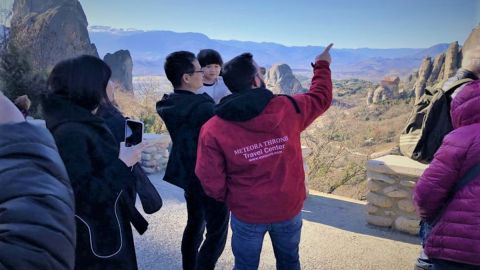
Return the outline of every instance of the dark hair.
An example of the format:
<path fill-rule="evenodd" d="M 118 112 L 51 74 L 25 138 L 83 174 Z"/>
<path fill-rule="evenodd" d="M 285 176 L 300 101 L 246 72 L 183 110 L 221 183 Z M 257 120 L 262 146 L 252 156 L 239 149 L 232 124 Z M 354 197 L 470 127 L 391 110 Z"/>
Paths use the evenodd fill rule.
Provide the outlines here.
<path fill-rule="evenodd" d="M 63 96 L 67 98 L 75 104 L 91 111 L 98 107 L 105 94 L 106 88 L 111 75 L 111 70 L 105 62 L 96 57 L 88 55 L 82 55 L 82 56 L 66 60 L 59 63 L 52 70 L 48 79 L 48 83 L 49 91 L 55 94 Z"/>
<path fill-rule="evenodd" d="M 252 54 L 248 53 L 244 53 L 229 61 L 224 65 L 222 74 L 224 82 L 231 92 L 237 92 L 250 89 L 252 88 L 252 84 L 255 78 L 257 71 L 255 66 L 253 62 L 253 58 Z"/>
<path fill-rule="evenodd" d="M 197 54 L 197 58 L 199 62 L 201 67 L 204 67 L 211 64 L 217 64 L 221 66 L 223 65 L 223 61 L 221 55 L 216 51 L 212 49 L 203 49 Z"/>
<path fill-rule="evenodd" d="M 167 56 L 165 62 L 164 67 L 165 73 L 168 79 L 172 84 L 174 88 L 180 87 L 182 83 L 182 76 L 185 74 L 191 73 L 195 71 L 195 67 L 192 62 L 197 59 L 194 54 L 190 52 L 186 51 L 178 51 L 172 53 Z"/>

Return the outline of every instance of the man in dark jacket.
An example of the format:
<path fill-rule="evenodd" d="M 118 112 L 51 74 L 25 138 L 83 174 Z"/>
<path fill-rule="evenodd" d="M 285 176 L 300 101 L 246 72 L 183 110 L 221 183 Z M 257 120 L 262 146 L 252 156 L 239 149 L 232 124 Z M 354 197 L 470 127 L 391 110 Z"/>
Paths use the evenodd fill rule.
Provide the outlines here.
<path fill-rule="evenodd" d="M 300 140 L 300 133 L 304 130 L 319 116 L 330 107 L 332 99 L 332 84 L 329 66 L 331 61 L 329 51 L 331 44 L 315 60 L 313 77 L 309 92 L 291 97 L 284 96 L 276 97 L 265 86 L 258 66 L 249 53 L 241 54 L 225 64 L 223 76 L 226 84 L 233 94 L 222 99 L 216 110 L 216 116 L 211 119 L 202 127 L 199 142 L 196 172 L 206 193 L 217 200 L 226 202 L 231 212 L 232 240 L 232 247 L 235 258 L 235 269 L 257 269 L 265 233 L 269 232 L 277 262 L 277 269 L 300 270 L 299 253 L 299 246 L 302 223 L 301 209 L 306 196 Z"/>
<path fill-rule="evenodd" d="M 229 214 L 225 204 L 206 196 L 194 171 L 196 158 L 198 136 L 202 125 L 213 116 L 214 102 L 207 94 L 195 95 L 196 91 L 203 86 L 203 72 L 198 61 L 192 53 L 184 51 L 178 51 L 167 56 L 164 68 L 167 77 L 174 87 L 174 93 L 166 95 L 157 104 L 157 111 L 165 123 L 172 139 L 172 148 L 166 170 L 164 180 L 184 189 L 188 215 L 187 225 L 184 232 L 182 242 L 182 261 L 184 269 L 213 269 L 225 246 L 228 228 Z M 205 222 L 207 232 L 205 240 L 202 245 Z"/>
<path fill-rule="evenodd" d="M 0 149 L 0 269 L 29 269 L 33 270 L 54 269 L 74 269 L 75 244 L 74 197 L 67 174 L 52 137 L 46 129 L 34 126 L 24 121 L 22 114 L 0 92 Z"/>

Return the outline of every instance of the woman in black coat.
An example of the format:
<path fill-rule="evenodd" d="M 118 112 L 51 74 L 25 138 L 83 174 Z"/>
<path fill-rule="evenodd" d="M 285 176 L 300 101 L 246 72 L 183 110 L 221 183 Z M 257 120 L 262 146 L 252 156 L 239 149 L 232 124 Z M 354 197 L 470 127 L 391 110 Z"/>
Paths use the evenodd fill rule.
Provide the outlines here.
<path fill-rule="evenodd" d="M 104 120 L 106 125 L 112 133 L 117 143 L 118 144 L 125 141 L 125 131 L 126 119 L 118 108 L 114 96 L 115 87 L 113 82 L 109 81 L 105 94 L 96 113 L 96 116 L 100 117 Z M 158 192 L 144 171 L 139 164 L 135 164 L 132 169 L 132 172 L 135 177 L 133 180 L 135 183 L 130 191 L 130 197 L 134 200 L 138 194 L 145 213 L 152 214 L 161 209 L 163 203 L 162 199 Z"/>
<path fill-rule="evenodd" d="M 130 167 L 139 161 L 142 145 L 126 148 L 117 144 L 114 137 L 101 118 L 94 115 L 101 101 L 111 74 L 110 68 L 100 59 L 90 56 L 83 56 L 64 61 L 55 66 L 48 79 L 49 92 L 45 95 L 42 102 L 47 128 L 52 132 L 70 178 L 75 197 L 76 210 L 77 239 L 75 269 L 137 269 L 135 250 L 130 222 L 142 233 L 146 230 L 147 223 L 138 217 L 138 212 L 134 211 L 134 203 L 128 194 L 134 184 Z"/>

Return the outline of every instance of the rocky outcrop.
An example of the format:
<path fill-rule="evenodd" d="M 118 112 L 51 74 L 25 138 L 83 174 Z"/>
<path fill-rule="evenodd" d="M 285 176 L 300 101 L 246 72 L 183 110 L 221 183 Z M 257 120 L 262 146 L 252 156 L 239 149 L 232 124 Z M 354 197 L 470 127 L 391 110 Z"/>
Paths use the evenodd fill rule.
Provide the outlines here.
<path fill-rule="evenodd" d="M 108 64 L 112 71 L 112 75 L 111 79 L 121 86 L 122 89 L 126 91 L 133 92 L 133 81 L 132 77 L 133 63 L 132 58 L 128 50 L 121 50 L 112 54 L 108 53 L 104 58 L 104 61 Z"/>
<path fill-rule="evenodd" d="M 439 78 L 443 78 L 444 67 L 445 59 L 446 54 L 444 53 L 437 55 L 434 59 L 433 63 L 433 67 L 429 78 L 427 83 L 428 85 L 432 85 L 436 83 Z"/>
<path fill-rule="evenodd" d="M 397 76 L 387 76 L 380 82 L 381 86 L 382 86 L 389 90 L 388 91 L 389 96 L 387 97 L 394 98 L 398 96 L 400 78 Z"/>
<path fill-rule="evenodd" d="M 459 66 L 459 46 L 457 40 L 449 45 L 449 47 L 446 52 L 444 69 L 443 78 L 445 80 L 453 76 L 456 72 Z"/>
<path fill-rule="evenodd" d="M 16 0 L 13 9 L 13 15 L 11 23 L 11 40 L 23 52 L 29 55 L 32 64 L 36 69 L 43 70 L 51 69 L 58 62 L 65 59 L 85 54 L 98 56 L 95 46 L 90 41 L 87 29 L 88 24 L 86 17 L 79 1 L 75 0 Z"/>
<path fill-rule="evenodd" d="M 373 93 L 373 97 L 372 100 L 373 104 L 377 104 L 388 99 L 389 93 L 388 94 L 389 89 L 383 86 L 380 86 L 376 88 Z"/>
<path fill-rule="evenodd" d="M 400 80 L 398 76 L 387 76 L 381 81 L 379 86 L 374 90 L 371 88 L 367 94 L 367 105 L 373 104 L 377 104 L 383 101 L 397 97 L 399 93 L 399 84 Z"/>
<path fill-rule="evenodd" d="M 423 61 L 420 68 L 418 72 L 419 75 L 414 87 L 415 97 L 416 101 L 418 101 L 420 97 L 424 94 L 424 90 L 426 86 L 427 82 L 432 70 L 432 62 L 430 57 L 426 57 Z"/>
<path fill-rule="evenodd" d="M 367 93 L 367 105 L 369 105 L 373 104 L 373 96 L 375 89 L 371 88 L 370 88 Z"/>
<path fill-rule="evenodd" d="M 271 90 L 276 94 L 281 94 L 292 95 L 297 93 L 301 93 L 307 91 L 303 87 L 298 79 L 294 76 L 292 71 L 290 67 L 286 64 L 274 64 L 267 73 L 266 82 L 267 88 Z"/>
<path fill-rule="evenodd" d="M 415 85 L 418 78 L 418 70 L 416 70 L 406 78 L 406 80 L 400 82 L 400 84 L 399 88 L 400 88 L 399 92 L 403 95 L 412 95 L 414 92 Z"/>
<path fill-rule="evenodd" d="M 467 51 L 480 46 L 480 25 L 475 28 L 472 31 L 469 36 L 463 44 L 462 51 L 462 52 L 466 52 Z"/>
<path fill-rule="evenodd" d="M 461 66 L 462 58 L 466 52 L 480 46 L 480 25 L 473 29 L 469 36 L 465 41 L 461 50 L 457 41 L 450 43 L 446 52 L 438 55 L 434 58 L 433 64 L 430 57 L 424 59 L 418 73 L 418 77 L 415 83 L 415 95 L 417 100 L 424 90 L 426 86 L 433 86 L 453 76 Z M 408 89 L 414 74 L 411 74 L 403 84 L 405 89 Z"/>

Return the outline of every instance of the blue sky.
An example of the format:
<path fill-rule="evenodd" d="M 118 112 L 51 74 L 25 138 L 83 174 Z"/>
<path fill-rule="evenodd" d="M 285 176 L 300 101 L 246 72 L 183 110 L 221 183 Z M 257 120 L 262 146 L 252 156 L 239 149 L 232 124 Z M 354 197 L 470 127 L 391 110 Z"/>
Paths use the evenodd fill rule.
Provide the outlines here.
<path fill-rule="evenodd" d="M 429 47 L 435 44 L 456 41 L 463 42 L 474 27 L 480 23 L 480 0 L 264 0 L 141 0 L 137 1 L 125 0 L 80 0 L 88 19 L 90 25 L 101 25 L 119 28 L 134 28 L 144 30 L 169 30 L 177 32 L 196 32 L 205 34 L 211 38 L 226 40 L 230 39 L 261 42 L 273 42 L 291 46 L 325 45 L 332 41 L 337 48 L 418 48 Z"/>

